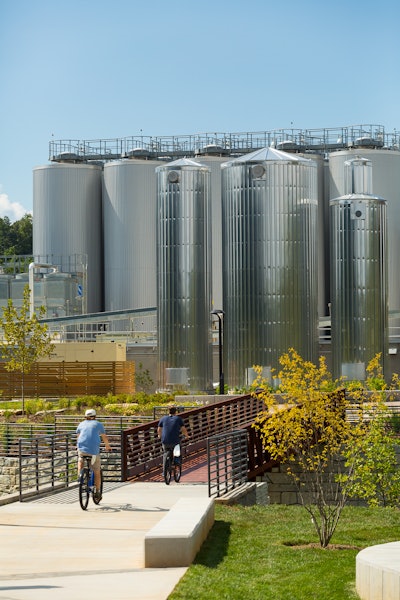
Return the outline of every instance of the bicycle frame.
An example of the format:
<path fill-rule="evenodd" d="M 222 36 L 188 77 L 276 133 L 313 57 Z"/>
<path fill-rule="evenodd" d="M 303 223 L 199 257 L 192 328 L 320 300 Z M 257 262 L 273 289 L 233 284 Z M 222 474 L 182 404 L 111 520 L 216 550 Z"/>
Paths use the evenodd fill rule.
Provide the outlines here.
<path fill-rule="evenodd" d="M 93 456 L 83 456 L 84 465 L 79 478 L 79 499 L 80 505 L 83 510 L 86 510 L 89 502 L 90 495 L 92 495 L 92 499 L 96 506 L 100 502 L 102 493 L 103 481 L 102 471 L 100 469 L 100 490 L 96 490 L 95 481 L 95 474 L 92 466 Z M 100 491 L 100 496 L 99 498 L 95 492 Z"/>
<path fill-rule="evenodd" d="M 182 466 L 182 462 L 181 451 L 179 456 L 174 456 L 174 447 L 169 447 L 164 451 L 163 462 L 163 474 L 166 485 L 169 485 L 173 475 L 175 482 L 179 483 L 181 476 Z"/>

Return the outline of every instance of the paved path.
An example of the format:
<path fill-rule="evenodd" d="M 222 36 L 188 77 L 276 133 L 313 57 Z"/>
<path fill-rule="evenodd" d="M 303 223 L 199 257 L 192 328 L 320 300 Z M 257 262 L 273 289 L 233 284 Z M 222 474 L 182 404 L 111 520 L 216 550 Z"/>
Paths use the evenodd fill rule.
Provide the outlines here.
<path fill-rule="evenodd" d="M 0 507 L 0 600 L 165 600 L 185 572 L 187 568 L 155 569 L 144 569 L 144 534 L 162 518 L 173 504 L 181 497 L 208 497 L 208 486 L 203 484 L 172 483 L 168 487 L 164 483 L 140 482 L 141 483 L 106 484 L 101 505 L 95 506 L 91 500 L 87 511 L 82 511 L 79 505 L 77 487 L 50 497 L 22 503 L 17 502 Z"/>

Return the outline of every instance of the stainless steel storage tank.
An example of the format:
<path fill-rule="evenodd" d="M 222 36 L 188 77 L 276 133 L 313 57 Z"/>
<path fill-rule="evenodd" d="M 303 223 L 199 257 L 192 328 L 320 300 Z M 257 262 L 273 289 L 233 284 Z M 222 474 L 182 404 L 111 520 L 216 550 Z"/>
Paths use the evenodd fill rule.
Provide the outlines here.
<path fill-rule="evenodd" d="M 160 165 L 160 161 L 132 159 L 110 162 L 104 166 L 103 206 L 104 222 L 104 272 L 105 306 L 106 311 L 155 307 L 157 302 L 156 285 L 156 211 L 157 197 L 155 168 Z"/>
<path fill-rule="evenodd" d="M 296 151 L 296 156 L 312 160 L 317 164 L 317 187 L 318 209 L 318 314 L 320 318 L 329 315 L 329 310 L 328 306 L 329 300 L 329 283 L 325 280 L 329 279 L 329 254 L 325 249 L 329 244 L 329 203 L 325 201 L 327 196 L 326 191 L 327 179 L 329 182 L 329 177 L 327 177 L 328 169 L 328 162 L 324 154 L 317 154 L 313 152 L 304 153 Z"/>
<path fill-rule="evenodd" d="M 360 157 L 372 162 L 372 188 L 369 193 L 384 198 L 387 204 L 387 241 L 388 263 L 388 299 L 390 326 L 400 326 L 400 270 L 397 265 L 400 254 L 400 152 L 396 150 L 360 148 L 334 152 L 329 155 L 330 186 L 329 199 L 331 200 L 348 194 L 344 162 Z"/>
<path fill-rule="evenodd" d="M 213 156 L 209 154 L 203 154 L 197 158 L 202 164 L 210 169 L 211 175 L 211 224 L 212 246 L 212 305 L 216 308 L 221 308 L 223 303 L 222 282 L 222 223 L 221 192 L 222 188 L 221 181 L 221 165 L 227 161 L 227 156 Z M 207 149 L 202 150 L 207 152 Z"/>
<path fill-rule="evenodd" d="M 88 263 L 81 268 L 88 271 L 82 277 L 82 281 L 86 281 L 86 286 L 81 291 L 86 300 L 85 304 L 87 312 L 97 312 L 103 310 L 102 273 L 102 168 L 96 165 L 59 163 L 38 167 L 33 170 L 33 255 L 43 261 L 53 261 L 60 271 L 76 270 L 75 260 L 71 262 L 71 256 L 81 256 Z"/>
<path fill-rule="evenodd" d="M 180 386 L 184 384 L 192 391 L 206 391 L 212 389 L 211 300 L 211 231 L 210 208 L 210 170 L 193 160 L 182 159 L 157 168 L 157 235 L 158 331 L 160 378 L 161 387 L 179 381 Z M 166 378 L 172 374 L 173 381 Z"/>
<path fill-rule="evenodd" d="M 333 374 L 336 378 L 343 376 L 350 380 L 365 380 L 368 363 L 377 353 L 381 353 L 384 369 L 387 352 L 387 264 L 386 241 L 386 203 L 381 197 L 358 193 L 347 195 L 330 201 L 331 221 L 331 309 L 332 352 Z"/>
<path fill-rule="evenodd" d="M 317 167 L 314 161 L 269 148 L 265 148 L 222 165 L 223 235 L 224 344 L 226 363 L 226 382 L 232 386 L 243 386 L 253 365 L 260 365 L 267 373 L 272 369 L 279 371 L 279 357 L 292 346 L 305 360 L 317 361 L 318 319 L 318 257 L 317 248 L 318 232 Z"/>

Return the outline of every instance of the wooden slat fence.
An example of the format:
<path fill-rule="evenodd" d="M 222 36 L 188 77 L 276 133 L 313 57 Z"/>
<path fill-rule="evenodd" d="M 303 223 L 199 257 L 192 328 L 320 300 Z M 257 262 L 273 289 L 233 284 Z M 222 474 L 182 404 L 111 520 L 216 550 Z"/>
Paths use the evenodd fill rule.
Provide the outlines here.
<path fill-rule="evenodd" d="M 34 364 L 30 373 L 25 374 L 24 381 L 25 397 L 33 397 L 38 398 L 76 396 L 83 395 L 97 395 L 135 393 L 135 363 L 131 361 L 121 362 L 110 361 L 106 362 L 39 362 Z M 17 372 L 10 372 L 5 369 L 4 363 L 0 363 L 0 382 L 1 398 L 6 399 L 21 398 L 21 374 Z"/>

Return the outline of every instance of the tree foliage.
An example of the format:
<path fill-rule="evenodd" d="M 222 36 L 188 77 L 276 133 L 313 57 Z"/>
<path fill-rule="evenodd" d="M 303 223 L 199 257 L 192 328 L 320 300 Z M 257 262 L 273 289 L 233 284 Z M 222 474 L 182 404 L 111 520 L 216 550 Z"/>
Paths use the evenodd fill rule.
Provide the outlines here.
<path fill-rule="evenodd" d="M 303 360 L 295 350 L 291 349 L 279 359 L 282 368 L 278 375 L 279 387 L 276 394 L 261 376 L 261 367 L 254 367 L 259 376 L 254 383 L 254 393 L 261 394 L 266 405 L 266 411 L 260 414 L 254 426 L 260 430 L 264 447 L 272 458 L 285 464 L 288 474 L 295 484 L 302 504 L 310 514 L 323 548 L 327 546 L 336 528 L 341 512 L 350 494 L 356 495 L 354 484 L 360 474 L 360 467 L 364 459 L 363 441 L 372 421 L 364 417 L 373 413 L 372 407 L 382 402 L 382 395 L 366 395 L 364 387 L 360 384 L 344 388 L 344 381 L 334 381 L 327 369 L 324 357 L 320 358 L 318 365 Z M 376 381 L 381 378 L 375 372 L 370 377 Z M 345 417 L 348 412 L 355 417 L 351 420 Z M 348 454 L 351 448 L 355 454 Z"/>
<path fill-rule="evenodd" d="M 395 449 L 396 441 L 388 428 L 388 422 L 387 411 L 381 406 L 366 430 L 364 435 L 354 440 L 354 444 L 346 447 L 344 453 L 346 460 L 346 466 L 351 467 L 353 475 L 349 482 L 347 475 L 342 475 L 341 482 L 347 486 L 348 496 L 364 499 L 370 507 L 383 506 L 400 507 L 400 471 Z"/>
<path fill-rule="evenodd" d="M 149 369 L 143 369 L 143 365 L 142 362 L 139 362 L 138 369 L 135 374 L 135 381 L 136 387 L 138 392 L 142 391 L 149 394 L 149 391 L 152 387 L 154 385 L 154 381 L 151 377 Z"/>
<path fill-rule="evenodd" d="M 370 507 L 383 506 L 400 507 L 400 467 L 396 453 L 396 448 L 399 442 L 396 429 L 392 427 L 393 417 L 388 410 L 385 400 L 392 400 L 391 390 L 399 389 L 398 375 L 394 373 L 390 386 L 386 385 L 380 360 L 382 355 L 378 354 L 370 362 L 367 368 L 368 377 L 366 383 L 368 390 L 373 391 L 372 402 L 367 399 L 363 403 L 363 417 L 366 423 L 363 435 L 354 439 L 352 444 L 347 446 L 343 453 L 346 460 L 346 466 L 352 469 L 352 475 L 351 479 L 345 474 L 340 477 L 341 483 L 347 487 L 348 496 L 364 499 Z M 366 391 L 355 385 L 352 388 L 353 401 L 360 402 Z"/>
<path fill-rule="evenodd" d="M 41 358 L 50 355 L 53 347 L 50 335 L 49 337 L 47 324 L 40 323 L 37 319 L 44 315 L 45 307 L 40 307 L 38 317 L 36 314 L 30 315 L 29 296 L 29 286 L 25 286 L 21 308 L 15 307 L 12 300 L 9 300 L 7 306 L 3 308 L 3 318 L 1 324 L 3 334 L 0 346 L 2 358 L 6 361 L 5 368 L 9 371 L 16 371 L 21 373 L 21 394 L 24 413 L 24 380 L 25 374 L 30 372 L 34 363 Z"/>
<path fill-rule="evenodd" d="M 0 219 L 0 255 L 6 255 L 10 256 L 15 255 L 28 255 L 32 254 L 32 232 L 33 228 L 32 223 L 32 215 L 26 213 L 20 220 L 13 222 L 6 216 Z"/>

